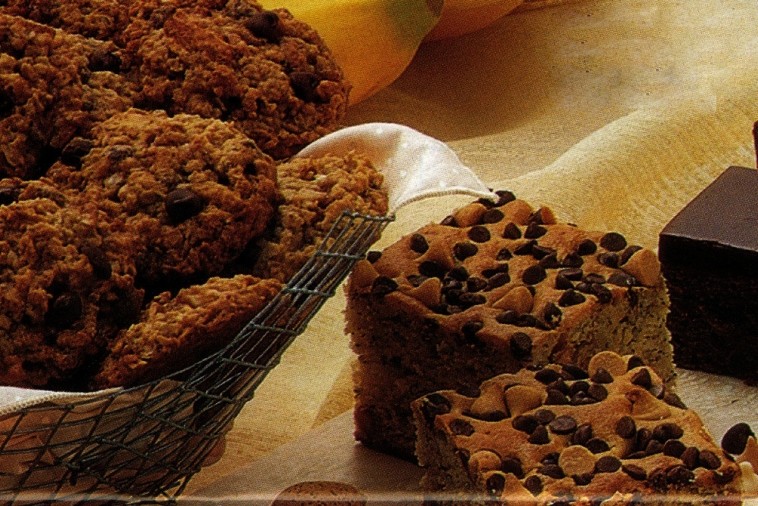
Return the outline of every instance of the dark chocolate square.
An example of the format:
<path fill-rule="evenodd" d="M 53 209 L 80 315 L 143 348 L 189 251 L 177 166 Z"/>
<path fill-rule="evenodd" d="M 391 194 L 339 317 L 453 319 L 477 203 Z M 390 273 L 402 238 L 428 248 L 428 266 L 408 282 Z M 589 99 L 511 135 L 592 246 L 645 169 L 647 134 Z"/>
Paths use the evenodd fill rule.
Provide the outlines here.
<path fill-rule="evenodd" d="M 667 322 L 672 335 L 675 362 L 682 367 L 747 378 L 758 378 L 758 170 L 731 166 L 675 216 L 662 231 L 659 238 L 659 256 L 671 299 L 671 310 Z"/>

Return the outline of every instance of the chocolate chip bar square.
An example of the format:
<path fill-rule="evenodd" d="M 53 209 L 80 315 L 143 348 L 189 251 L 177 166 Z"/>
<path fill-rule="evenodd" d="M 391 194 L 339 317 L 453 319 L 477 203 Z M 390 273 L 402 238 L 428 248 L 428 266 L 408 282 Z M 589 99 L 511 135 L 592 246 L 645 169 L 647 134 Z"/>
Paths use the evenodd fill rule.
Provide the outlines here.
<path fill-rule="evenodd" d="M 672 335 L 675 361 L 681 367 L 744 378 L 758 379 L 758 257 L 758 170 L 741 167 L 729 167 L 671 220 L 659 235 L 659 255 L 670 296 L 671 308 L 667 323 Z"/>
<path fill-rule="evenodd" d="M 694 411 L 687 409 L 676 395 L 669 392 L 659 377 L 637 357 L 602 352 L 592 357 L 588 369 L 553 365 L 497 376 L 482 383 L 476 393 L 465 395 L 449 390 L 427 394 L 413 403 L 414 419 L 418 429 L 417 452 L 420 464 L 427 469 L 422 484 L 433 504 L 615 504 L 729 504 L 739 502 L 739 466 L 717 446 Z"/>

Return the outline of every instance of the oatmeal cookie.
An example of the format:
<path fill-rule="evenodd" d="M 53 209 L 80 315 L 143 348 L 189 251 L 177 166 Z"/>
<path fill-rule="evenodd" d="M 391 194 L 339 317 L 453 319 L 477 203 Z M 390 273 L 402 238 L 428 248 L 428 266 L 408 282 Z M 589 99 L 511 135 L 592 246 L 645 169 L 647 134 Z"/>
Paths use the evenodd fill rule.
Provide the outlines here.
<path fill-rule="evenodd" d="M 313 29 L 295 19 L 285 10 L 265 11 L 256 3 L 240 0 L 229 3 L 224 9 L 213 9 L 200 5 L 172 10 L 167 8 L 147 19 L 137 17 L 123 34 L 125 63 L 129 70 L 129 78 L 138 83 L 141 90 L 137 105 L 146 109 L 163 109 L 172 114 L 181 112 L 233 122 L 265 151 L 276 159 L 284 159 L 299 151 L 302 147 L 336 128 L 346 109 L 349 87 L 331 54 Z"/>
<path fill-rule="evenodd" d="M 7 180 L 2 187 L 3 203 L 0 207 L 0 228 L 3 232 L 0 244 L 0 383 L 4 385 L 66 389 L 79 387 L 71 381 L 83 375 L 93 359 L 101 354 L 115 328 L 135 321 L 143 293 L 134 287 L 134 267 L 112 252 L 128 251 L 128 245 L 117 241 L 126 237 L 106 230 L 107 221 L 92 209 L 63 207 L 53 200 L 39 196 L 47 190 L 41 185 L 21 183 L 15 192 Z"/>
<path fill-rule="evenodd" d="M 109 353 L 94 380 L 96 388 L 133 385 L 151 380 L 190 365 L 216 351 L 232 340 L 248 321 L 262 309 L 280 290 L 282 285 L 273 279 L 263 280 L 249 275 L 238 275 L 231 278 L 211 278 L 205 283 L 180 290 L 175 296 L 168 292 L 159 293 L 143 312 L 139 322 L 122 331 L 111 346 Z"/>
<path fill-rule="evenodd" d="M 76 36 L 17 17 L 0 14 L 0 176 L 38 177 L 57 159 L 63 147 L 75 136 L 87 135 L 93 125 L 116 112 L 124 110 L 130 105 L 131 85 L 110 70 L 119 64 L 117 51 L 111 43 L 93 41 Z"/>
<path fill-rule="evenodd" d="M 140 243 L 134 254 L 140 281 L 149 287 L 159 283 L 171 285 L 195 281 L 202 277 L 216 274 L 242 251 L 248 242 L 263 232 L 272 214 L 276 194 L 275 167 L 272 159 L 261 152 L 251 140 L 226 123 L 188 115 L 169 116 L 163 111 L 148 112 L 132 109 L 100 124 L 93 130 L 93 140 L 75 139 L 66 149 L 70 156 L 50 168 L 48 177 L 58 187 L 76 194 L 74 206 L 89 201 L 104 211 L 112 222 L 121 223 Z"/>
<path fill-rule="evenodd" d="M 326 156 L 318 158 L 298 158 L 278 165 L 278 178 L 282 201 L 278 207 L 274 222 L 266 238 L 257 241 L 258 258 L 255 263 L 254 273 L 263 277 L 274 277 L 284 282 L 291 278 L 313 254 L 343 212 L 350 211 L 371 215 L 385 215 L 388 210 L 388 200 L 386 192 L 381 187 L 384 178 L 365 156 L 353 153 L 343 156 Z"/>

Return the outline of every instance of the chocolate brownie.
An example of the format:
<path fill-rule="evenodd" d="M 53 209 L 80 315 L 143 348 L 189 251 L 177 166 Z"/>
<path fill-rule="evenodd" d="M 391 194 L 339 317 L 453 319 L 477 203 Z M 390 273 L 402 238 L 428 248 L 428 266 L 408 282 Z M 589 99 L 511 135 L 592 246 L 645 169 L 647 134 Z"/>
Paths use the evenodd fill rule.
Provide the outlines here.
<path fill-rule="evenodd" d="M 277 168 L 278 181 L 281 198 L 272 226 L 265 237 L 257 242 L 255 246 L 257 257 L 253 272 L 262 277 L 274 277 L 284 282 L 290 279 L 314 253 L 344 210 L 370 215 L 385 215 L 388 210 L 388 196 L 382 188 L 383 177 L 367 158 L 354 152 L 343 156 L 327 156 L 315 158 L 298 158 L 279 164 Z"/>
<path fill-rule="evenodd" d="M 664 227 L 659 237 L 659 253 L 671 300 L 671 311 L 668 317 L 676 363 L 682 367 L 754 380 L 758 380 L 758 339 L 754 333 L 758 323 L 758 183 L 758 170 L 741 167 L 729 167 L 686 206 Z"/>
<path fill-rule="evenodd" d="M 422 482 L 439 504 L 509 504 L 513 501 L 526 504 L 676 504 L 693 503 L 735 504 L 740 502 L 739 466 L 718 447 L 695 412 L 686 408 L 677 397 L 668 393 L 663 381 L 637 357 L 623 357 L 611 352 L 602 352 L 591 359 L 587 369 L 550 364 L 512 374 L 499 375 L 482 383 L 476 393 L 465 395 L 448 390 L 429 393 L 412 404 L 418 431 L 417 451 L 420 464 L 427 469 Z"/>
<path fill-rule="evenodd" d="M 107 60 L 117 57 L 115 47 L 109 43 L 89 40 L 13 16 L 0 14 L 0 176 L 38 177 L 59 157 L 62 149 L 73 137 L 86 135 L 97 122 L 131 106 L 131 84 L 109 71 Z"/>
<path fill-rule="evenodd" d="M 128 324 L 136 318 L 144 294 L 134 286 L 134 266 L 112 252 L 128 251 L 130 246 L 123 235 L 110 234 L 108 221 L 94 209 L 65 207 L 41 195 L 56 192 L 43 188 L 43 184 L 20 185 L 14 191 L 8 181 L 4 181 L 1 189 L 0 228 L 4 231 L 0 240 L 0 322 L 0 384 L 25 387 L 41 387 L 55 389 L 82 388 L 76 381 L 86 375 L 93 361 L 104 351 L 108 336 L 115 328 Z"/>
<path fill-rule="evenodd" d="M 59 187 L 75 194 L 74 203 L 89 202 L 100 207 L 112 221 L 118 222 L 141 243 L 133 253 L 141 283 L 148 287 L 186 284 L 221 272 L 225 266 L 239 255 L 250 241 L 262 233 L 273 213 L 276 194 L 276 168 L 272 159 L 260 151 L 252 141 L 230 125 L 219 121 L 182 114 L 170 117 L 163 111 L 148 112 L 132 109 L 104 121 L 93 129 L 92 140 L 77 137 L 64 149 L 69 155 L 49 169 L 47 178 Z"/>
<path fill-rule="evenodd" d="M 668 301 L 656 253 L 629 243 L 621 233 L 584 230 L 574 225 L 559 222 L 547 207 L 535 209 L 509 192 L 499 192 L 499 202 L 483 200 L 466 205 L 438 224 L 427 225 L 356 265 L 347 286 L 347 326 L 358 361 L 356 376 L 356 438 L 370 446 L 412 458 L 414 433 L 409 402 L 427 392 L 440 389 L 473 388 L 489 376 L 554 362 L 575 364 L 584 367 L 596 352 L 607 349 L 643 357 L 669 383 L 674 379 L 670 339 L 665 323 Z"/>
<path fill-rule="evenodd" d="M 191 365 L 218 350 L 231 341 L 238 333 L 282 288 L 281 283 L 271 279 L 263 280 L 249 275 L 238 275 L 231 278 L 211 278 L 207 282 L 180 290 L 177 294 L 164 292 L 155 297 L 142 313 L 138 322 L 121 331 L 114 340 L 100 369 L 94 377 L 94 386 L 99 389 L 114 386 L 127 386 L 151 380 Z"/>

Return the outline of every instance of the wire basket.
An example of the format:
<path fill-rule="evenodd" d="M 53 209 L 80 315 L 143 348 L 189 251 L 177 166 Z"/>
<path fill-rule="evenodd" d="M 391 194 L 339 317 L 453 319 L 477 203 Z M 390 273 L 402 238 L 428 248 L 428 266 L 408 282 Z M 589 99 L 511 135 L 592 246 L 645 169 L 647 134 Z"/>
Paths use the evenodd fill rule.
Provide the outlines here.
<path fill-rule="evenodd" d="M 0 501 L 22 504 L 54 503 L 109 502 L 124 504 L 172 503 L 207 460 L 230 427 L 234 419 L 270 370 L 278 363 L 284 351 L 321 307 L 335 292 L 357 261 L 362 258 L 392 218 L 343 213 L 312 257 L 277 296 L 223 349 L 191 367 L 142 386 L 98 393 L 78 401 L 37 405 L 0 418 Z"/>

